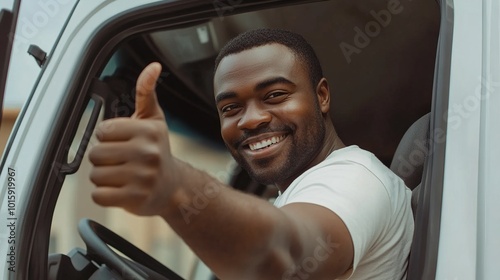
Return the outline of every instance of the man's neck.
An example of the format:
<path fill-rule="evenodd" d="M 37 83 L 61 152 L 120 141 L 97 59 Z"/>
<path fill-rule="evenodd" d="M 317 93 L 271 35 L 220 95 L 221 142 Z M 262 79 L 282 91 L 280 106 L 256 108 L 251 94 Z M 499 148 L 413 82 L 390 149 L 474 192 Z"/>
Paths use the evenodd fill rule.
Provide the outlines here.
<path fill-rule="evenodd" d="M 320 150 L 315 158 L 300 172 L 295 176 L 283 182 L 280 182 L 275 184 L 282 194 L 294 180 L 307 170 L 323 161 L 334 151 L 346 147 L 342 141 L 338 136 L 332 123 L 327 121 L 326 126 L 326 131 L 324 139 L 324 144 Z"/>

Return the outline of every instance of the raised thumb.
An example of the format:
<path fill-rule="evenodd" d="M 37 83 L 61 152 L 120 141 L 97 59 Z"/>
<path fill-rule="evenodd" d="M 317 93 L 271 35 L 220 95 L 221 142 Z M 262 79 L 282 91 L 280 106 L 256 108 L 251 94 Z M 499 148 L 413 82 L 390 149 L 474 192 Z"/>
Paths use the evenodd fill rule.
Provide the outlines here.
<path fill-rule="evenodd" d="M 135 111 L 132 117 L 141 119 L 148 118 L 164 118 L 162 110 L 158 103 L 155 90 L 157 83 L 159 77 L 162 69 L 161 64 L 157 62 L 153 62 L 144 68 L 137 80 L 136 88 L 135 105 Z"/>

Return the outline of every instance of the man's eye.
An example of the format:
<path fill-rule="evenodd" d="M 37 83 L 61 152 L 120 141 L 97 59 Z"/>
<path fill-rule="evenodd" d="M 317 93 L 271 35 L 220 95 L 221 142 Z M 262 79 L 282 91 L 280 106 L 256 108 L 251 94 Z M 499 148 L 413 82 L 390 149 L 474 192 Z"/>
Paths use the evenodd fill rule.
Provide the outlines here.
<path fill-rule="evenodd" d="M 230 104 L 225 106 L 224 105 L 221 109 L 221 112 L 224 113 L 230 113 L 228 112 L 232 111 L 238 107 L 234 104 Z"/>
<path fill-rule="evenodd" d="M 287 98 L 289 94 L 286 92 L 280 91 L 276 91 L 278 92 L 273 92 L 267 95 L 266 98 L 267 101 L 273 103 L 279 103 L 283 101 Z"/>
<path fill-rule="evenodd" d="M 269 99 L 278 97 L 287 94 L 284 92 L 274 92 L 270 94 L 269 94 L 267 98 Z"/>

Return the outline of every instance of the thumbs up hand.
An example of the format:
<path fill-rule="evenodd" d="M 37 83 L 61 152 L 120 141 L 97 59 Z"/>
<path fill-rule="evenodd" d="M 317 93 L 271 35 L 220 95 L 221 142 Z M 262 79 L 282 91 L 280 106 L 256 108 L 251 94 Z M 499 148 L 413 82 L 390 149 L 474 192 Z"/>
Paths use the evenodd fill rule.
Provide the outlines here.
<path fill-rule="evenodd" d="M 137 80 L 136 91 L 136 110 L 130 118 L 119 118 L 111 119 L 101 122 L 95 131 L 99 143 L 92 148 L 89 153 L 89 159 L 93 165 L 89 179 L 98 187 L 92 192 L 92 199 L 99 205 L 121 207 L 132 213 L 140 215 L 156 215 L 162 212 L 169 195 L 179 185 L 177 182 L 179 161 L 173 158 L 171 154 L 167 126 L 163 112 L 158 103 L 155 90 L 156 84 L 161 72 L 161 65 L 157 63 L 150 63 L 142 72 Z"/>

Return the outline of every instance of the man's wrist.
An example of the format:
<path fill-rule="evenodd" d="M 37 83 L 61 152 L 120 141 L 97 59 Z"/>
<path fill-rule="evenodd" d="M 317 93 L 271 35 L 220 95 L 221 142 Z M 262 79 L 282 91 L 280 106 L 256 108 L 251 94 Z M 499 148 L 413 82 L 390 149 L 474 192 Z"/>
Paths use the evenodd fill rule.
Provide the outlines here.
<path fill-rule="evenodd" d="M 176 177 L 171 181 L 172 186 L 166 186 L 172 190 L 168 197 L 165 207 L 160 216 L 168 222 L 178 219 L 182 219 L 188 223 L 196 216 L 200 214 L 203 209 L 207 207 L 212 200 L 217 198 L 224 187 L 222 183 L 205 172 L 195 168 L 183 161 L 173 157 L 173 161 L 175 173 L 171 175 Z"/>

